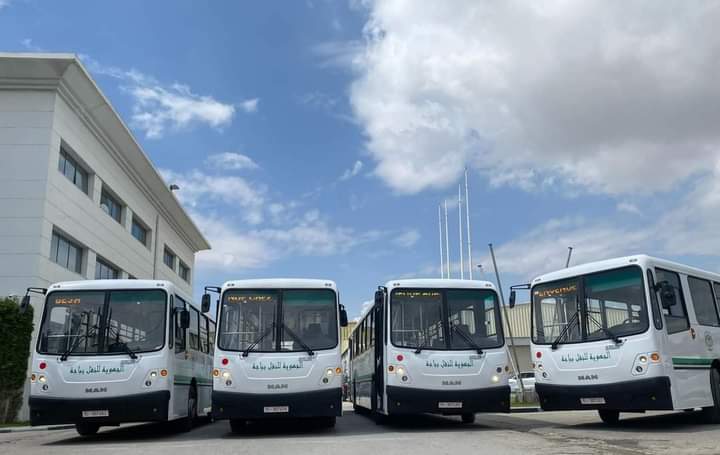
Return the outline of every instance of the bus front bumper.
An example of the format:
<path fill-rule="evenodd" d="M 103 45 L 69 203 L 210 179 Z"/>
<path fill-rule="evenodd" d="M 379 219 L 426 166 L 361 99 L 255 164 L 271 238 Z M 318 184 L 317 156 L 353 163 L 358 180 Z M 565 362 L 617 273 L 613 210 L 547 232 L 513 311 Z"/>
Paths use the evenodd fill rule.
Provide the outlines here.
<path fill-rule="evenodd" d="M 111 425 L 132 422 L 163 421 L 167 420 L 170 395 L 170 391 L 158 391 L 148 393 L 116 397 L 90 398 L 66 398 L 31 396 L 29 400 L 31 426 L 42 425 L 88 423 L 95 423 L 101 425 Z M 100 417 L 83 417 L 83 413 L 89 411 L 101 411 L 94 414 L 108 414 Z"/>
<path fill-rule="evenodd" d="M 667 410 L 672 410 L 673 408 L 669 377 L 653 377 L 655 378 L 640 379 L 609 384 L 579 385 L 563 385 L 536 383 L 535 390 L 538 395 L 541 407 L 547 411 L 563 410 L 602 409 L 622 411 Z"/>
<path fill-rule="evenodd" d="M 510 412 L 510 386 L 498 386 L 489 388 L 465 390 L 434 390 L 392 386 L 387 387 L 388 410 L 389 414 L 409 414 L 430 413 L 450 415 L 456 415 L 483 412 Z"/>
<path fill-rule="evenodd" d="M 213 410 L 212 414 L 215 419 L 255 419 L 305 417 L 325 417 L 342 416 L 342 388 L 336 388 L 332 389 L 310 392 L 305 392 L 278 394 L 259 394 L 213 391 L 212 396 Z"/>

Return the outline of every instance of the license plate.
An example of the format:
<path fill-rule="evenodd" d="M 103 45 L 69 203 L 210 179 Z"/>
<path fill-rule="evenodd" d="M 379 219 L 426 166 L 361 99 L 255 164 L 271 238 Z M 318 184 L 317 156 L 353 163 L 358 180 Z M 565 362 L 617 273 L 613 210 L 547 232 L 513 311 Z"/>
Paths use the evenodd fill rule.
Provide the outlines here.
<path fill-rule="evenodd" d="M 269 407 L 264 407 L 264 413 L 288 413 L 289 411 L 289 406 L 267 406 Z"/>
<path fill-rule="evenodd" d="M 460 409 L 464 406 L 462 402 L 439 402 L 437 406 L 441 409 Z"/>
<path fill-rule="evenodd" d="M 606 404 L 606 402 L 604 398 L 600 397 L 591 397 L 587 398 L 581 398 L 580 400 L 581 404 L 586 405 L 591 405 Z"/>
<path fill-rule="evenodd" d="M 109 417 L 109 411 L 107 410 L 85 410 L 87 411 L 82 411 L 82 416 L 83 418 L 104 417 Z"/>

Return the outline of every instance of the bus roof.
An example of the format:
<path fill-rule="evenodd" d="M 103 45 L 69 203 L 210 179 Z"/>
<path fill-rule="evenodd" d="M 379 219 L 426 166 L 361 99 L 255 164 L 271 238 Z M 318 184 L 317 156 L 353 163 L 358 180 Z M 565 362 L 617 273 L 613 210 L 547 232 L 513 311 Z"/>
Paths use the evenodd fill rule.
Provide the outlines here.
<path fill-rule="evenodd" d="M 222 289 L 234 288 L 247 289 L 267 289 L 282 288 L 291 289 L 295 288 L 306 289 L 328 288 L 337 291 L 337 287 L 334 281 L 329 280 L 313 279 L 287 278 L 269 278 L 267 279 L 249 279 L 228 281 L 223 284 Z"/>
<path fill-rule="evenodd" d="M 103 279 L 101 280 L 86 280 L 59 282 L 51 285 L 47 290 L 95 290 L 118 289 L 137 289 L 160 288 L 169 288 L 174 286 L 173 282 L 162 280 L 148 280 L 126 279 Z"/>
<path fill-rule="evenodd" d="M 601 271 L 623 267 L 631 265 L 638 265 L 646 267 L 651 267 L 655 266 L 668 269 L 687 274 L 698 275 L 703 276 L 720 281 L 720 274 L 693 267 L 675 262 L 642 254 L 614 258 L 582 264 L 541 275 L 532 280 L 533 285 L 544 282 L 548 282 Z"/>
<path fill-rule="evenodd" d="M 430 279 L 407 279 L 391 280 L 386 283 L 386 287 L 389 289 L 402 287 L 405 288 L 473 288 L 490 289 L 495 290 L 495 286 L 491 282 L 478 280 L 443 279 L 432 278 Z"/>

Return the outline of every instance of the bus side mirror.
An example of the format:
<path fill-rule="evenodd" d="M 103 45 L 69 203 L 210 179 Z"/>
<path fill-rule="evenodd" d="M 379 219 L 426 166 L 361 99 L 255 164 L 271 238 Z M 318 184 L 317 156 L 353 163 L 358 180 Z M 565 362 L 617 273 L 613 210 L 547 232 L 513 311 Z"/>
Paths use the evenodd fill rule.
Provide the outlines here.
<path fill-rule="evenodd" d="M 21 314 L 24 314 L 27 310 L 30 305 L 30 296 L 26 294 L 22 299 L 21 302 L 19 309 Z"/>
<path fill-rule="evenodd" d="M 374 301 L 375 305 L 380 306 L 384 303 L 384 292 L 381 290 L 377 290 L 375 293 L 374 297 Z"/>
<path fill-rule="evenodd" d="M 206 313 L 210 311 L 211 303 L 211 299 L 210 294 L 206 293 L 202 296 L 201 305 L 201 309 L 203 313 Z"/>
<path fill-rule="evenodd" d="M 190 312 L 187 310 L 180 310 L 178 314 L 179 314 L 179 318 L 180 326 L 181 329 L 188 329 L 190 326 Z"/>
<path fill-rule="evenodd" d="M 340 305 L 340 326 L 343 327 L 347 327 L 348 325 L 348 319 L 347 312 L 344 306 L 345 305 Z"/>
<path fill-rule="evenodd" d="M 661 304 L 664 309 L 669 309 L 677 303 L 675 291 L 674 287 L 666 281 L 662 282 L 658 284 L 660 291 L 660 298 Z"/>
<path fill-rule="evenodd" d="M 513 308 L 515 306 L 516 300 L 516 291 L 514 290 L 512 290 L 509 297 L 509 301 L 508 304 L 510 308 Z"/>

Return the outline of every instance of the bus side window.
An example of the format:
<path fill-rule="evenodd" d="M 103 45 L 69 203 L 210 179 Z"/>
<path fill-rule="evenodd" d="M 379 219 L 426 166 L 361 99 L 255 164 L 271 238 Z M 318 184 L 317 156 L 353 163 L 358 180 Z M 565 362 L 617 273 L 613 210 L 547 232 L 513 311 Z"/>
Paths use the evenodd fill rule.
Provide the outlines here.
<path fill-rule="evenodd" d="M 660 309 L 658 301 L 657 294 L 654 289 L 655 283 L 652 273 L 648 268 L 647 273 L 648 287 L 650 291 L 650 298 L 652 310 L 653 319 L 655 328 L 659 330 L 663 329 L 662 313 Z"/>
<path fill-rule="evenodd" d="M 714 282 L 713 285 L 715 298 L 716 300 L 716 305 L 720 310 L 720 283 Z"/>
<path fill-rule="evenodd" d="M 690 327 L 687 314 L 685 301 L 679 275 L 678 273 L 657 268 L 656 271 L 657 283 L 667 281 L 674 289 L 676 299 L 676 303 L 668 309 L 662 309 L 665 316 L 668 334 L 680 332 L 686 330 Z"/>
<path fill-rule="evenodd" d="M 719 327 L 720 322 L 715 304 L 715 299 L 713 292 L 712 284 L 706 280 L 688 276 L 688 283 L 693 306 L 697 320 L 700 325 Z"/>
<path fill-rule="evenodd" d="M 199 314 L 196 308 L 189 308 L 190 312 L 189 345 L 190 349 L 197 351 L 201 350 L 200 349 L 199 321 Z"/>
<path fill-rule="evenodd" d="M 174 312 L 175 340 L 175 353 L 180 353 L 186 351 L 186 331 L 181 328 L 180 321 L 180 316 L 179 312 L 186 308 L 184 300 L 176 295 L 175 297 Z"/>

